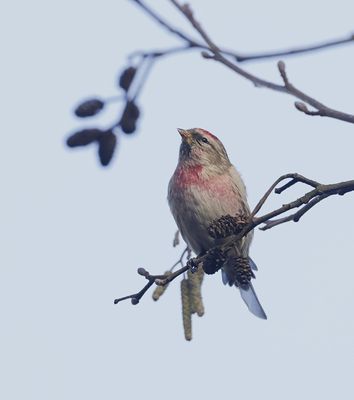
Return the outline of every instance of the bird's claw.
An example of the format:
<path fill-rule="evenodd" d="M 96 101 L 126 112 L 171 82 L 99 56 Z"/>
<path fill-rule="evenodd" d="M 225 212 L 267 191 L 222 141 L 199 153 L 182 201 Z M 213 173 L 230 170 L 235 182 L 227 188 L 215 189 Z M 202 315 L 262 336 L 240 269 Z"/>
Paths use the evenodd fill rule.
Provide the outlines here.
<path fill-rule="evenodd" d="M 187 261 L 187 265 L 189 269 L 192 272 L 190 273 L 195 273 L 198 269 L 198 263 L 196 262 L 196 258 L 192 258 Z"/>

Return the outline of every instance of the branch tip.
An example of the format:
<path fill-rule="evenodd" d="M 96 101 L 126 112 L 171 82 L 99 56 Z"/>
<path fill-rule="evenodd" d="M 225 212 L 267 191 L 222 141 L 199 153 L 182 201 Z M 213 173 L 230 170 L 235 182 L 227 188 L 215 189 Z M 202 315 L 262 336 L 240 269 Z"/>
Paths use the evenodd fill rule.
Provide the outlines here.
<path fill-rule="evenodd" d="M 282 61 L 280 61 L 277 63 L 278 69 L 286 87 L 289 83 L 289 81 L 286 72 L 286 67 L 284 62 Z"/>
<path fill-rule="evenodd" d="M 149 276 L 149 273 L 143 268 L 141 267 L 137 269 L 137 273 L 140 275 L 145 277 Z"/>
<path fill-rule="evenodd" d="M 215 59 L 215 56 L 209 52 L 205 51 L 202 51 L 201 54 L 202 57 L 206 59 Z"/>
<path fill-rule="evenodd" d="M 186 3 L 181 6 L 181 9 L 186 16 L 191 19 L 195 18 L 193 16 L 193 12 L 189 4 L 187 3 Z"/>
<path fill-rule="evenodd" d="M 149 289 L 155 284 L 160 288 L 165 287 L 173 280 L 179 276 L 187 272 L 191 278 L 202 271 L 208 274 L 212 274 L 222 267 L 226 259 L 231 248 L 235 248 L 235 242 L 239 241 L 258 226 L 264 231 L 272 228 L 276 226 L 290 221 L 297 222 L 313 207 L 326 198 L 333 195 L 343 195 L 349 192 L 354 192 L 354 180 L 330 184 L 322 184 L 296 173 L 291 173 L 280 176 L 270 187 L 252 212 L 249 218 L 242 215 L 231 216 L 227 215 L 215 222 L 223 237 L 225 237 L 222 243 L 216 245 L 210 249 L 204 254 L 191 259 L 184 265 L 183 258 L 188 252 L 188 247 L 183 251 L 182 255 L 178 261 L 174 266 L 181 264 L 181 268 L 174 272 L 168 271 L 161 275 L 152 275 L 143 268 L 138 268 L 138 273 L 146 278 L 148 281 L 145 285 L 139 292 L 114 300 L 114 304 L 124 300 L 131 299 L 131 304 L 136 305 Z M 289 203 L 284 204 L 276 210 L 267 213 L 260 217 L 256 217 L 256 215 L 273 191 L 279 194 L 298 183 L 309 185 L 312 189 L 299 198 Z M 157 300 L 161 293 L 154 294 L 153 299 Z M 287 215 L 288 211 L 298 209 L 293 214 Z M 288 182 L 279 187 L 277 186 L 285 180 L 289 180 Z M 286 216 L 279 218 L 275 218 L 285 214 Z M 229 232 L 233 236 L 228 236 Z"/>

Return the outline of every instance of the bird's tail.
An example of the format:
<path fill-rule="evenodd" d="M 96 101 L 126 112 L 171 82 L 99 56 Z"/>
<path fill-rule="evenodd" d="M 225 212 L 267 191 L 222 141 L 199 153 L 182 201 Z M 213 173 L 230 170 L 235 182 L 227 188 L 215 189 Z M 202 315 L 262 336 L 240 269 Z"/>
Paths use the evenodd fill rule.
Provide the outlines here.
<path fill-rule="evenodd" d="M 252 283 L 249 283 L 247 288 L 245 288 L 239 287 L 240 292 L 241 296 L 248 308 L 250 312 L 254 314 L 256 316 L 262 319 L 267 319 L 267 317 L 260 303 L 253 287 Z"/>
<path fill-rule="evenodd" d="M 222 279 L 224 284 L 228 284 L 231 286 L 236 286 L 240 291 L 241 296 L 248 308 L 251 313 L 258 317 L 262 319 L 268 319 L 262 307 L 251 282 L 251 278 L 255 278 L 253 271 L 257 271 L 257 266 L 251 258 L 247 257 L 248 258 L 240 258 L 237 262 L 236 267 L 233 261 L 231 269 L 229 262 L 222 270 Z"/>

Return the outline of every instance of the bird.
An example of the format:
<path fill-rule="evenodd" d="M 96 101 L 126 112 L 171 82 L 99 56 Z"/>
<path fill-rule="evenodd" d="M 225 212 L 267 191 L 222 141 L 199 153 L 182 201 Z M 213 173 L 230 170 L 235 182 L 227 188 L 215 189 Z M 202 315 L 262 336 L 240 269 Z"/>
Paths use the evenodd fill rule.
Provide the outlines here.
<path fill-rule="evenodd" d="M 168 189 L 168 201 L 171 212 L 182 236 L 189 248 L 198 256 L 202 255 L 215 246 L 223 243 L 223 239 L 215 239 L 209 234 L 208 229 L 213 222 L 226 215 L 236 216 L 239 212 L 250 217 L 250 211 L 247 200 L 246 187 L 239 173 L 230 161 L 227 153 L 223 144 L 215 135 L 204 129 L 198 128 L 190 129 L 177 129 L 182 139 L 179 151 L 179 157 L 177 166 L 169 182 Z M 228 257 L 221 268 L 223 283 L 237 287 L 250 312 L 262 319 L 267 319 L 250 279 L 245 283 L 239 283 Z M 234 244 L 234 254 L 248 260 L 248 266 L 252 276 L 257 269 L 256 265 L 249 256 L 249 250 L 253 235 L 253 230 Z"/>

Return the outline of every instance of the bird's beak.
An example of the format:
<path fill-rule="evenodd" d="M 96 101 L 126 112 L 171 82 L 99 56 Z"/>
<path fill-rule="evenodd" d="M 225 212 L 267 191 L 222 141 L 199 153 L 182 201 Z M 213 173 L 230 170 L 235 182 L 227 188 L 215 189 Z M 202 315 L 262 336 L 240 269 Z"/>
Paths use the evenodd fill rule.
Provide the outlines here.
<path fill-rule="evenodd" d="M 179 128 L 177 129 L 182 138 L 182 140 L 184 140 L 188 142 L 189 142 L 190 138 L 191 138 L 191 134 L 188 130 L 184 130 L 184 129 Z"/>

